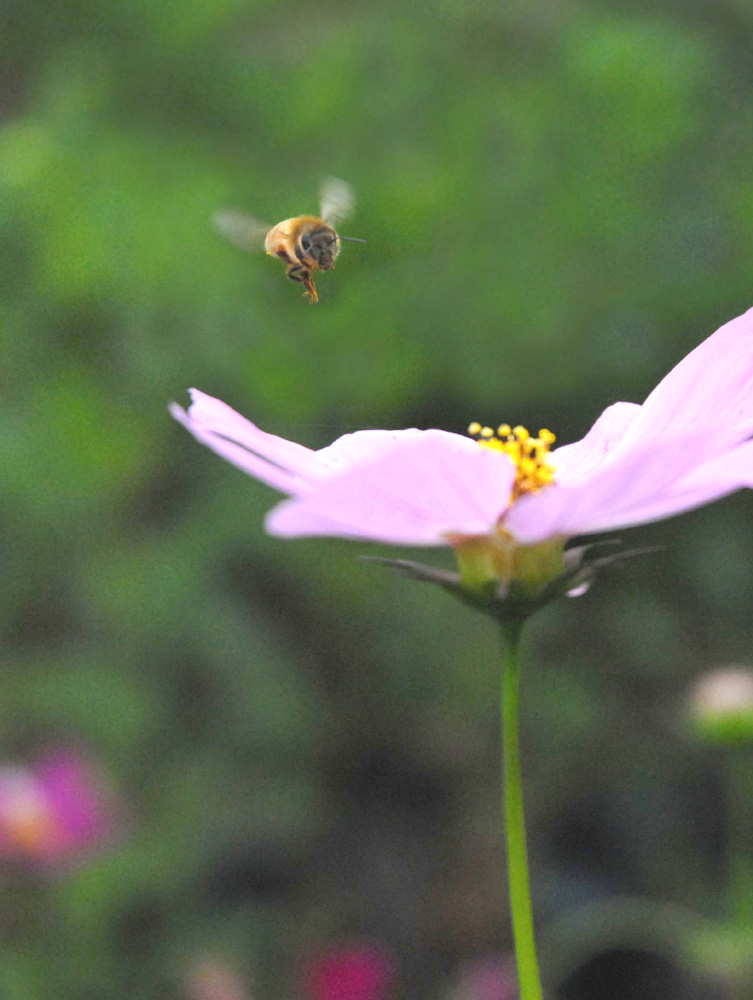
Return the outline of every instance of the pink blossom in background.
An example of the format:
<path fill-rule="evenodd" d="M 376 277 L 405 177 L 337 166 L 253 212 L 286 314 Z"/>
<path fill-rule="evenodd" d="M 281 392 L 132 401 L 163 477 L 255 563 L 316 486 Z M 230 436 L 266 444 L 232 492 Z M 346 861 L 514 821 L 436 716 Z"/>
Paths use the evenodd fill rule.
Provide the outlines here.
<path fill-rule="evenodd" d="M 61 748 L 49 751 L 34 763 L 23 766 L 10 765 L 0 766 L 0 857 L 52 864 L 67 861 L 96 846 L 112 834 L 115 819 L 112 801 L 90 761 L 75 751 Z"/>
<path fill-rule="evenodd" d="M 374 942 L 355 941 L 334 945 L 308 959 L 303 963 L 301 981 L 301 1000 L 384 1000 L 391 996 L 396 979 L 395 965 L 390 953 L 384 946 Z"/>
<path fill-rule="evenodd" d="M 494 538 L 515 546 L 532 546 L 554 539 L 606 531 L 662 519 L 693 509 L 753 483 L 753 323 L 753 309 L 723 326 L 679 363 L 640 405 L 621 401 L 607 408 L 582 440 L 549 453 L 552 479 L 531 491 L 520 490 L 520 469 L 508 455 L 462 435 L 438 430 L 365 430 L 345 435 L 319 452 L 264 432 L 220 401 L 195 390 L 188 413 L 173 404 L 170 411 L 196 439 L 250 475 L 288 496 L 267 515 L 267 530 L 274 535 L 293 537 L 324 535 L 416 546 L 449 546 L 473 538 Z"/>
<path fill-rule="evenodd" d="M 461 965 L 456 974 L 454 985 L 447 1000 L 517 1000 L 518 994 L 514 963 L 503 956 L 494 956 L 472 959 Z"/>
<path fill-rule="evenodd" d="M 191 967 L 186 977 L 186 988 L 187 1000 L 252 1000 L 238 972 L 224 961 L 207 957 L 201 959 Z"/>

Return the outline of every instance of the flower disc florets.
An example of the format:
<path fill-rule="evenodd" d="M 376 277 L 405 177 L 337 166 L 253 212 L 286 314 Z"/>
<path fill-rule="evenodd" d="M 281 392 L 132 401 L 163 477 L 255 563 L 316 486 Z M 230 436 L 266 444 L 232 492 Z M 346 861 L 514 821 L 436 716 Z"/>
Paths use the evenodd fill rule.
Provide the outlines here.
<path fill-rule="evenodd" d="M 470 435 L 477 438 L 480 446 L 504 453 L 509 456 L 515 466 L 516 475 L 510 498 L 510 502 L 527 493 L 534 493 L 553 481 L 555 470 L 549 459 L 551 446 L 556 440 L 555 434 L 546 429 L 541 429 L 537 437 L 533 437 L 525 427 L 519 425 L 513 428 L 506 424 L 501 424 L 496 430 L 473 421 L 467 430 Z"/>

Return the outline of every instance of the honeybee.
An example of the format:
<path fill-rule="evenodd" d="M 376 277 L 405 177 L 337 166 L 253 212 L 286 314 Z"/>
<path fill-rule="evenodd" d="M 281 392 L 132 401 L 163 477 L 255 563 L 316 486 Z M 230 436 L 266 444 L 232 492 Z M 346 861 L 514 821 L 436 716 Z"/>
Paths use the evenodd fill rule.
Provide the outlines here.
<path fill-rule="evenodd" d="M 312 276 L 316 270 L 331 270 L 340 251 L 340 243 L 344 241 L 364 243 L 364 240 L 340 236 L 334 226 L 349 215 L 354 203 L 353 191 L 348 184 L 335 178 L 328 178 L 322 184 L 320 190 L 320 216 L 306 215 L 286 219 L 272 227 L 251 216 L 232 210 L 224 210 L 215 214 L 212 220 L 217 231 L 235 245 L 250 252 L 265 250 L 267 254 L 279 258 L 287 265 L 287 277 L 304 285 L 304 296 L 308 295 L 312 304 L 319 300 Z"/>

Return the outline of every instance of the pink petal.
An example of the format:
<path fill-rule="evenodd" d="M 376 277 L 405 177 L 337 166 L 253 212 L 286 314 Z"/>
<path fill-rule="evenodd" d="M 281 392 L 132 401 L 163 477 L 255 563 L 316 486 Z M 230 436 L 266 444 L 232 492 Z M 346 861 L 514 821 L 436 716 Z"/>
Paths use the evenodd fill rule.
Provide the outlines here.
<path fill-rule="evenodd" d="M 641 415 L 632 431 L 636 437 L 648 434 L 660 437 L 663 433 L 694 429 L 698 434 L 718 438 L 720 434 L 725 442 L 739 441 L 753 433 L 753 309 L 725 324 L 690 353 L 658 384 L 643 404 Z"/>
<path fill-rule="evenodd" d="M 654 505 L 644 505 L 641 521 L 654 520 L 690 510 L 714 501 L 739 489 L 753 487 L 753 442 L 749 441 L 738 446 L 695 469 L 675 486 L 671 493 L 659 495 Z"/>
<path fill-rule="evenodd" d="M 741 455 L 740 467 L 731 470 L 728 463 L 730 453 L 715 460 L 699 464 L 694 446 L 695 435 L 663 441 L 660 445 L 647 440 L 642 451 L 634 449 L 618 461 L 613 461 L 589 478 L 571 483 L 556 484 L 535 494 L 520 498 L 505 516 L 504 525 L 520 543 L 532 544 L 554 536 L 566 537 L 620 528 L 668 517 L 722 496 L 744 485 L 749 474 L 747 452 Z"/>
<path fill-rule="evenodd" d="M 214 422 L 206 419 L 203 413 L 199 419 L 194 419 L 192 406 L 187 413 L 176 404 L 171 404 L 168 411 L 200 442 L 241 470 L 281 492 L 292 494 L 306 491 L 306 483 L 304 479 L 274 461 L 276 457 L 280 463 L 290 456 L 284 446 L 277 452 L 274 447 L 274 436 L 265 434 L 248 421 L 236 414 L 238 422 L 232 424 L 224 420 Z M 262 451 L 272 457 L 272 461 L 261 455 Z M 292 444 L 282 439 L 275 439 L 285 445 Z M 257 450 L 253 450 L 253 444 L 259 444 Z M 316 454 L 310 451 L 312 457 Z"/>
<path fill-rule="evenodd" d="M 552 459 L 557 471 L 557 483 L 569 483 L 589 476 L 604 466 L 624 440 L 626 433 L 640 415 L 641 407 L 635 403 L 619 402 L 607 407 L 584 438 L 578 442 L 555 449 L 552 453 Z"/>
<path fill-rule="evenodd" d="M 317 451 L 291 441 L 263 431 L 223 402 L 196 389 L 191 389 L 192 404 L 187 415 L 191 430 L 219 436 L 238 445 L 253 455 L 260 457 L 289 472 L 307 479 L 316 479 L 327 476 L 348 466 L 365 463 L 377 456 L 399 436 L 423 433 L 416 430 L 363 430 L 343 435 L 330 445 Z M 185 413 L 173 403 L 174 416 L 186 425 Z"/>
<path fill-rule="evenodd" d="M 263 431 L 223 402 L 194 388 L 189 390 L 192 400 L 189 412 L 190 421 L 210 432 L 218 434 L 237 443 L 248 450 L 295 474 L 306 475 L 315 473 L 319 464 L 314 451 L 302 445 Z"/>
<path fill-rule="evenodd" d="M 351 467 L 362 466 L 380 458 L 391 451 L 397 441 L 405 441 L 411 438 L 419 440 L 426 432 L 413 428 L 399 430 L 387 430 L 369 429 L 346 434 L 337 439 L 330 445 L 316 452 L 321 468 L 326 470 L 327 476 L 343 471 Z M 448 434 L 449 438 L 456 439 L 456 435 Z M 434 431 L 443 434 L 447 432 Z"/>
<path fill-rule="evenodd" d="M 348 469 L 369 464 L 392 450 L 396 442 L 420 438 L 425 432 L 416 429 L 396 430 L 364 430 L 343 435 L 329 446 L 316 451 L 263 431 L 224 403 L 195 389 L 191 389 L 192 404 L 187 412 L 176 404 L 170 404 L 169 411 L 194 437 L 241 470 L 280 491 L 295 496 L 300 496 L 310 491 L 314 484 Z M 461 438 L 467 447 L 477 447 L 474 442 Z M 447 438 L 456 442 L 458 435 L 448 434 Z M 443 431 L 431 431 L 436 435 L 444 435 Z"/>
<path fill-rule="evenodd" d="M 505 455 L 483 448 L 468 438 L 436 430 L 395 432 L 389 447 L 380 441 L 380 455 L 366 464 L 353 466 L 319 484 L 309 494 L 280 504 L 269 513 L 266 524 L 270 533 L 289 537 L 330 535 L 409 545 L 447 545 L 447 532 L 474 535 L 487 534 L 507 505 L 514 477 L 513 465 Z"/>
<path fill-rule="evenodd" d="M 58 834 L 57 849 L 62 852 L 79 848 L 103 838 L 111 831 L 111 818 L 105 805 L 106 797 L 98 787 L 90 765 L 75 753 L 62 750 L 50 753 L 36 765 L 35 772 L 45 791 L 49 805 L 57 820 Z"/>

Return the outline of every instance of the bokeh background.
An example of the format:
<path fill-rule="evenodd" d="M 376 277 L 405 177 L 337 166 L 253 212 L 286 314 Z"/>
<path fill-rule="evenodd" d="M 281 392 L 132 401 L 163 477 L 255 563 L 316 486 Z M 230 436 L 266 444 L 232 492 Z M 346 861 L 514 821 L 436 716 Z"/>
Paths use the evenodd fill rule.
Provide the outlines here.
<path fill-rule="evenodd" d="M 301 960 L 337 940 L 374 940 L 392 953 L 400 999 L 480 998 L 457 979 L 468 961 L 511 950 L 498 811 L 497 637 L 491 624 L 447 598 L 357 559 L 377 548 L 327 540 L 286 542 L 265 537 L 261 523 L 274 495 L 198 446 L 166 414 L 191 384 L 224 399 L 268 429 L 316 448 L 357 427 L 435 426 L 463 433 L 471 419 L 551 427 L 562 443 L 579 438 L 610 401 L 641 401 L 667 369 L 720 324 L 753 304 L 753 6 L 744 0 L 438 2 L 304 5 L 296 0 L 151 0 L 5 0 L 0 48 L 0 194 L 2 565 L 0 753 L 9 766 L 28 767 L 51 746 L 71 747 L 94 763 L 121 809 L 117 834 L 63 865 L 15 856 L 0 868 L 0 995 L 8 1000 L 195 1000 L 197 962 L 225 963 L 253 999 L 302 998 Z M 532 868 L 544 969 L 552 994 L 569 1000 L 722 997 L 750 924 L 727 927 L 725 756 L 691 740 L 684 719 L 690 683 L 709 668 L 753 658 L 751 497 L 743 496 L 622 537 L 632 546 L 659 545 L 662 550 L 604 575 L 589 595 L 548 608 L 529 626 L 523 689 L 524 750 Z M 247 256 L 219 240 L 208 222 L 215 209 L 235 206 L 273 221 L 316 208 L 321 177 L 343 176 L 358 192 L 358 211 L 344 232 L 369 242 L 344 246 L 336 271 L 319 279 L 320 304 L 309 307 L 275 261 Z"/>

